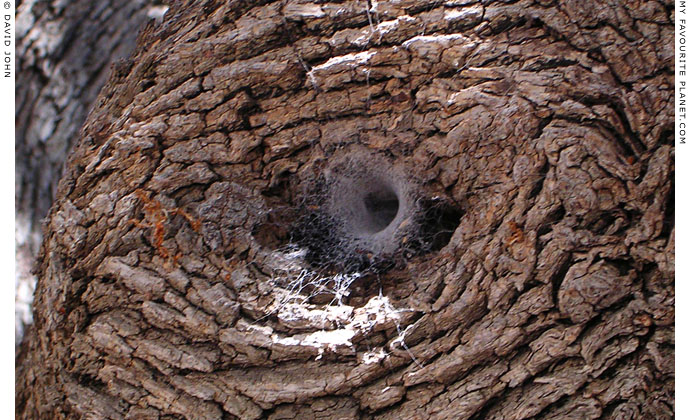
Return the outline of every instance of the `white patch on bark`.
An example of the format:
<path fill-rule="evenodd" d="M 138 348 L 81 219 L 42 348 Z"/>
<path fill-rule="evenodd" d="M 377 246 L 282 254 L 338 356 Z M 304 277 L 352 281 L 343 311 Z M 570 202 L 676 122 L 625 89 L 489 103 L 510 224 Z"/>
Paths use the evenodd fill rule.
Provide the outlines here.
<path fill-rule="evenodd" d="M 376 53 L 375 51 L 366 51 L 358 53 L 351 53 L 346 55 L 334 57 L 330 59 L 325 63 L 321 65 L 313 67 L 310 73 L 325 71 L 329 72 L 340 71 L 356 67 L 360 65 L 367 64 L 369 61 Z"/>
<path fill-rule="evenodd" d="M 155 5 L 157 6 L 152 6 L 148 8 L 147 15 L 148 17 L 157 21 L 158 22 L 162 21 L 165 14 L 168 10 L 170 6 L 160 5 Z"/>
<path fill-rule="evenodd" d="M 365 306 L 356 309 L 346 305 L 329 306 L 324 310 L 311 309 L 302 304 L 294 304 L 284 305 L 278 314 L 278 319 L 295 322 L 299 319 L 305 326 L 325 328 L 329 325 L 339 325 L 339 328 L 330 330 L 321 330 L 306 334 L 300 334 L 287 337 L 282 337 L 271 333 L 271 339 L 273 343 L 291 346 L 310 346 L 319 349 L 319 358 L 325 350 L 335 351 L 344 347 L 354 349 L 351 339 L 359 335 L 365 335 L 373 329 L 386 324 L 397 325 L 400 311 L 391 305 L 388 298 L 383 296 L 377 296 L 370 299 Z M 379 354 L 371 354 L 366 363 L 371 363 L 384 357 L 385 353 L 381 349 Z M 258 331 L 261 327 L 253 326 L 251 328 Z"/>

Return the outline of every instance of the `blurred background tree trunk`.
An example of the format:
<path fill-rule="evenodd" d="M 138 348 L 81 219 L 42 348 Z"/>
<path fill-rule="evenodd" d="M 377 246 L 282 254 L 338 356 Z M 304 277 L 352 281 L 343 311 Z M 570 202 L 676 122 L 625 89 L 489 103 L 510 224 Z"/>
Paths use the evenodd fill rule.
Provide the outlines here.
<path fill-rule="evenodd" d="M 19 0 L 17 7 L 17 24 L 16 127 L 15 150 L 16 158 L 16 188 L 15 192 L 16 222 L 16 339 L 21 340 L 24 323 L 30 322 L 30 306 L 35 280 L 31 272 L 41 239 L 41 221 L 48 213 L 66 157 L 79 136 L 79 132 L 92 105 L 110 72 L 111 64 L 129 55 L 133 49 L 139 30 L 147 20 L 160 17 L 166 8 L 152 0 L 56 0 Z"/>
<path fill-rule="evenodd" d="M 455 1 L 231 2 L 207 0 L 175 2 L 160 25 L 147 25 L 132 56 L 115 67 L 87 120 L 67 164 L 48 218 L 40 255 L 33 327 L 27 332 L 17 359 L 16 408 L 19 419 L 512 419 L 673 419 L 674 407 L 673 1 L 587 3 L 538 1 L 490 2 Z M 419 217 L 438 215 L 430 203 L 445 203 L 454 221 L 447 242 L 418 253 L 401 252 L 422 233 L 413 231 L 401 238 L 395 267 L 365 269 L 343 296 L 290 291 L 306 278 L 337 282 L 353 273 L 318 269 L 291 242 L 291 231 L 304 212 L 325 210 L 303 205 L 312 194 L 338 193 L 338 163 L 350 158 L 359 173 L 376 173 L 381 161 L 395 169 L 394 182 L 380 174 L 372 183 L 404 183 L 413 193 Z M 316 234 L 312 245 L 333 246 Z M 318 179 L 336 180 L 319 189 Z"/>

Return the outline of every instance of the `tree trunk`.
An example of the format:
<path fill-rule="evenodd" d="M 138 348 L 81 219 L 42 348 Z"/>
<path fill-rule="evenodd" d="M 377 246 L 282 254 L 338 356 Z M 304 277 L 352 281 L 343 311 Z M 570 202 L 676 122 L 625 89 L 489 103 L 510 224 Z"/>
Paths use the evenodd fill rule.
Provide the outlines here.
<path fill-rule="evenodd" d="M 66 156 L 77 138 L 90 108 L 110 71 L 110 64 L 129 55 L 134 48 L 137 33 L 142 24 L 157 12 L 152 0 L 82 0 L 70 1 L 27 0 L 19 2 L 17 10 L 17 42 L 18 64 L 16 94 L 16 192 L 15 202 L 17 217 L 16 235 L 18 338 L 21 338 L 21 322 L 28 322 L 30 298 L 35 282 L 31 270 L 41 241 L 41 221 L 48 213 Z"/>
<path fill-rule="evenodd" d="M 673 419 L 674 409 L 673 3 L 490 2 L 346 1 L 335 3 L 229 1 L 178 1 L 159 26 L 146 27 L 131 59 L 117 67 L 88 118 L 59 186 L 42 244 L 33 322 L 17 362 L 17 417 L 24 419 L 601 419 Z"/>

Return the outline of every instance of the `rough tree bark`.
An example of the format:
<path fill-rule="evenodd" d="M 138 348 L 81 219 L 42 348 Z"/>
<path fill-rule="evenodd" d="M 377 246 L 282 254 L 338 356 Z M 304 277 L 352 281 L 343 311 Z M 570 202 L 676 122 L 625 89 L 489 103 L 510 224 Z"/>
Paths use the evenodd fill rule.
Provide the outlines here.
<path fill-rule="evenodd" d="M 160 26 L 147 26 L 131 59 L 118 67 L 101 94 L 61 180 L 42 246 L 33 328 L 28 332 L 17 365 L 17 416 L 24 419 L 294 419 L 672 419 L 674 410 L 673 59 L 673 1 L 611 1 L 607 3 L 532 1 L 498 2 L 447 1 L 227 2 L 207 0 L 175 3 Z M 387 271 L 360 279 L 342 305 L 327 305 L 320 300 L 284 305 L 281 277 L 289 274 L 279 249 L 286 237 L 277 214 L 299 202 L 299 184 L 337 155 L 362 146 L 407 171 L 423 197 L 440 197 L 463 214 L 448 244 Z"/>
<path fill-rule="evenodd" d="M 16 34 L 18 63 L 16 95 L 16 181 L 15 202 L 17 218 L 16 242 L 18 322 L 28 322 L 30 297 L 35 281 L 30 272 L 41 241 L 41 221 L 48 213 L 67 154 L 79 136 L 79 131 L 99 91 L 105 82 L 113 62 L 129 55 L 133 50 L 139 28 L 161 8 L 150 0 L 78 0 L 74 1 L 24 0 L 17 4 L 17 29 Z M 21 324 L 17 336 L 21 338 Z"/>

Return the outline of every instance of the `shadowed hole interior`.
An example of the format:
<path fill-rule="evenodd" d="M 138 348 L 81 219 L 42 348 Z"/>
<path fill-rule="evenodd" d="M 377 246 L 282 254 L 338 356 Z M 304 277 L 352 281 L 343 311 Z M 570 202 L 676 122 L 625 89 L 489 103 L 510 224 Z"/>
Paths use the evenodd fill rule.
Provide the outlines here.
<path fill-rule="evenodd" d="M 400 184 L 395 178 L 388 178 L 387 174 L 378 174 L 370 172 L 361 172 L 351 176 L 343 175 L 330 187 L 331 203 L 328 208 L 332 216 L 339 221 L 344 235 L 359 240 L 374 241 L 368 244 L 360 243 L 359 245 L 376 252 L 380 249 L 389 248 L 394 240 L 395 221 L 401 211 L 407 208 L 404 199 Z"/>
<path fill-rule="evenodd" d="M 383 230 L 393 221 L 397 214 L 399 207 L 399 203 L 397 195 L 391 190 L 390 189 L 380 190 L 366 194 L 363 198 L 365 213 L 363 219 L 366 225 L 366 232 L 375 233 Z"/>
<path fill-rule="evenodd" d="M 459 207 L 446 200 L 432 199 L 423 199 L 420 203 L 421 210 L 419 214 L 419 241 L 421 245 L 417 253 L 422 253 L 434 251 L 438 251 L 448 244 L 452 236 L 459 225 L 463 212 Z"/>

